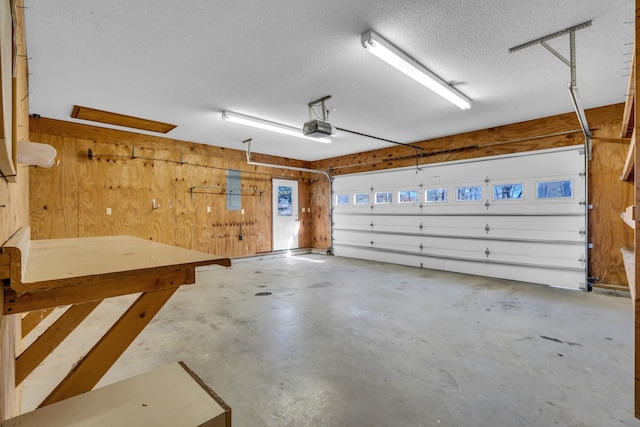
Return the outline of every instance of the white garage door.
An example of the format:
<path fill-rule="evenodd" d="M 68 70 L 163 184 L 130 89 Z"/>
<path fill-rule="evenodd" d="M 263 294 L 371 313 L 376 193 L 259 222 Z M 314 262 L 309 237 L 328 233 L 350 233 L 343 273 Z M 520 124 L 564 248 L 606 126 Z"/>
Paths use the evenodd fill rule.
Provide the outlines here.
<path fill-rule="evenodd" d="M 335 255 L 488 276 L 575 289 L 584 288 L 586 275 L 586 193 L 584 152 L 581 146 L 570 147 L 426 166 L 335 177 L 333 185 L 333 245 Z"/>

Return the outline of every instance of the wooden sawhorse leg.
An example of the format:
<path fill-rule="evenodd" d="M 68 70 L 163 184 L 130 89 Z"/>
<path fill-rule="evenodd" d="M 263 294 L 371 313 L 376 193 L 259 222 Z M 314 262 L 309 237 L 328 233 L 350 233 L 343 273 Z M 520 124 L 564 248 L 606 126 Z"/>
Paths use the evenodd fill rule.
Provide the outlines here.
<path fill-rule="evenodd" d="M 142 293 L 131 306 L 104 335 L 99 341 L 69 373 L 38 407 L 42 407 L 91 390 L 117 360 L 175 292 L 177 287 Z"/>

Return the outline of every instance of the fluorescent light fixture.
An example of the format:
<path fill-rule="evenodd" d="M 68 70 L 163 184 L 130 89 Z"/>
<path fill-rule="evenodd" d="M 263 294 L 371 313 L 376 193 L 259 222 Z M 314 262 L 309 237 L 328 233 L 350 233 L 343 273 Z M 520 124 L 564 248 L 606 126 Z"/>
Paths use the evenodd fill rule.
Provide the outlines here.
<path fill-rule="evenodd" d="M 325 143 L 330 143 L 332 139 L 323 137 L 310 137 L 303 134 L 302 129 L 266 120 L 228 111 L 222 111 L 222 117 L 223 119 L 231 122 L 266 130 L 292 136 Z"/>
<path fill-rule="evenodd" d="M 460 108 L 463 109 L 470 109 L 471 105 L 471 101 L 464 95 L 441 78 L 423 66 L 396 47 L 380 36 L 372 31 L 369 31 L 361 35 L 361 40 L 362 44 L 365 49 L 395 68 L 423 85 Z"/>

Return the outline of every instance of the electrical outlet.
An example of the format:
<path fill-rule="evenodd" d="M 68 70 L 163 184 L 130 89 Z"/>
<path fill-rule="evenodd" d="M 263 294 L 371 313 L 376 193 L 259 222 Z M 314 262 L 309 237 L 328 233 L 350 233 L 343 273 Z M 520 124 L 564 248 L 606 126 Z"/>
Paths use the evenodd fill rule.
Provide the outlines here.
<path fill-rule="evenodd" d="M 240 235 L 238 236 L 240 241 L 244 240 L 243 239 L 243 235 L 242 234 L 238 234 Z"/>
<path fill-rule="evenodd" d="M 211 213 L 211 207 L 209 206 L 207 206 L 207 213 Z"/>
<path fill-rule="evenodd" d="M 107 209 L 106 207 L 106 213 L 107 215 L 111 215 L 112 214 L 112 210 L 109 206 Z"/>
<path fill-rule="evenodd" d="M 244 215 L 245 214 L 245 210 L 243 209 L 241 209 L 241 214 Z"/>

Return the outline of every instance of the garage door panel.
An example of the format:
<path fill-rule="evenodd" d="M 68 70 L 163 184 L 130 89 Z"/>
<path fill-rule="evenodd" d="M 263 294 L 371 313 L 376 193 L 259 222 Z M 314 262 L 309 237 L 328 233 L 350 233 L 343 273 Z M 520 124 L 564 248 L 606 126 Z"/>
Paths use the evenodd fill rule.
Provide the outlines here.
<path fill-rule="evenodd" d="M 481 217 L 471 216 L 419 216 L 405 215 L 401 217 L 395 216 L 351 215 L 335 215 L 334 220 L 334 230 L 353 230 L 412 234 L 426 236 L 444 236 L 484 238 L 488 239 L 568 241 L 579 242 L 584 242 L 585 231 L 584 216 L 529 216 L 525 218 L 506 216 L 485 216 Z"/>
<path fill-rule="evenodd" d="M 552 269 L 544 267 L 499 264 L 495 264 L 484 261 L 475 262 L 455 259 L 439 258 L 416 254 L 411 255 L 391 253 L 370 248 L 361 249 L 345 246 L 340 248 L 340 253 L 335 255 L 351 258 L 366 259 L 374 261 L 412 266 L 422 268 L 439 270 L 499 278 L 532 283 L 539 283 L 569 289 L 580 289 L 584 284 L 584 272 L 582 268 L 570 269 Z"/>
<path fill-rule="evenodd" d="M 346 215 L 340 216 L 338 215 L 334 215 L 333 219 L 334 229 L 342 229 L 371 230 L 371 220 L 364 216 Z"/>
<path fill-rule="evenodd" d="M 584 153 L 581 146 L 556 149 L 428 166 L 420 169 L 402 169 L 336 177 L 334 183 L 335 202 L 340 194 L 343 205 L 334 205 L 333 215 L 334 254 L 472 273 L 572 288 L 584 286 L 586 271 L 586 209 L 584 173 Z M 369 205 L 354 205 L 356 193 L 368 194 Z M 404 199 L 413 203 L 400 203 L 400 190 Z M 384 193 L 382 197 L 376 197 L 377 192 Z"/>
<path fill-rule="evenodd" d="M 391 249 L 404 250 L 418 253 L 493 261 L 515 262 L 517 263 L 556 266 L 579 267 L 579 262 L 584 250 L 583 246 L 579 244 L 551 244 L 535 242 L 503 241 L 487 241 L 461 238 L 457 239 L 433 237 L 428 238 L 413 236 L 405 236 L 402 240 L 388 234 L 371 235 L 367 246 Z"/>
<path fill-rule="evenodd" d="M 433 216 L 438 215 L 524 215 L 564 215 L 568 214 L 579 215 L 584 214 L 585 202 L 584 198 L 565 200 L 551 200 L 511 201 L 498 201 L 491 199 L 484 199 L 478 202 L 469 203 L 465 202 L 452 202 L 435 206 L 424 202 L 422 196 L 419 204 L 406 206 L 400 205 L 381 205 L 349 207 L 338 206 L 334 208 L 334 214 L 338 215 L 343 214 L 385 215 L 404 214 Z"/>
<path fill-rule="evenodd" d="M 447 257 L 479 261 L 511 263 L 523 265 L 535 265 L 543 267 L 580 268 L 584 267 L 584 248 L 582 244 L 569 243 L 561 244 L 553 243 L 506 241 L 485 241 L 477 239 L 455 238 L 428 238 L 417 236 L 405 236 L 402 240 L 391 234 L 362 233 L 353 231 L 341 231 L 335 235 L 335 245 L 339 253 L 339 248 L 346 245 L 379 250 L 388 250 L 410 254 L 412 253 L 428 256 Z"/>

